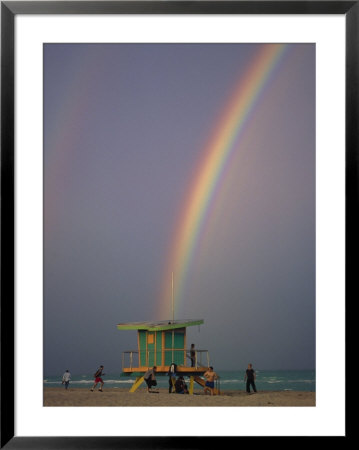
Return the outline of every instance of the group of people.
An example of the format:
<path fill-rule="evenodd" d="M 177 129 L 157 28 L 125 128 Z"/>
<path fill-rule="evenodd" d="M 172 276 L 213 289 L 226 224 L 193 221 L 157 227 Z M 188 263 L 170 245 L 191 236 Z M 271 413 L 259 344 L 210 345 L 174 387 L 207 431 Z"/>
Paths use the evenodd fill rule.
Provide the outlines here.
<path fill-rule="evenodd" d="M 102 364 L 97 370 L 94 375 L 94 383 L 91 389 L 89 389 L 93 392 L 97 385 L 99 384 L 100 386 L 98 390 L 101 392 L 103 391 L 102 388 L 104 384 L 104 382 L 102 378 L 105 374 L 103 373 L 104 367 Z M 67 369 L 63 375 L 62 379 L 62 383 L 65 387 L 66 391 L 69 387 L 69 384 L 71 380 L 71 374 L 68 369 Z"/>
<path fill-rule="evenodd" d="M 173 388 L 175 393 L 182 394 L 189 394 L 188 389 L 186 384 L 182 375 L 177 376 L 177 365 L 173 362 L 169 368 L 168 374 L 169 380 L 169 393 L 172 393 Z M 204 393 L 212 395 L 214 394 L 215 382 L 220 377 L 214 371 L 211 365 L 203 375 L 206 379 L 204 387 Z M 253 391 L 257 392 L 255 381 L 256 379 L 256 374 L 251 363 L 249 363 L 243 380 L 246 382 L 246 392 L 249 393 L 252 386 Z M 157 367 L 155 366 L 147 370 L 144 377 L 147 387 L 147 392 L 153 392 L 152 387 L 157 386 L 156 373 Z M 93 392 L 98 384 L 100 385 L 98 390 L 102 393 L 104 382 L 102 378 L 105 374 L 103 372 L 105 366 L 101 365 L 94 374 L 94 384 L 90 390 Z M 62 384 L 68 389 L 71 378 L 70 370 L 66 370 L 62 378 Z"/>
<path fill-rule="evenodd" d="M 180 375 L 176 380 L 176 364 L 172 363 L 168 372 L 169 378 L 169 393 L 171 393 L 173 388 L 175 393 L 182 394 L 188 394 L 188 389 L 183 377 Z M 147 392 L 159 392 L 156 390 L 151 389 L 157 385 L 156 375 L 156 371 L 157 367 L 153 366 L 152 368 L 147 370 L 147 371 L 144 375 L 144 380 L 147 386 Z"/>
<path fill-rule="evenodd" d="M 188 389 L 183 376 L 179 375 L 177 379 L 176 378 L 177 365 L 173 362 L 170 366 L 168 373 L 169 379 L 169 393 L 172 393 L 173 388 L 175 393 L 184 394 L 189 394 Z M 206 394 L 208 393 L 212 395 L 214 394 L 215 382 L 219 377 L 214 371 L 211 365 L 204 374 L 204 376 L 206 379 L 204 387 L 204 393 Z"/>
<path fill-rule="evenodd" d="M 169 368 L 168 373 L 169 393 L 188 394 L 189 392 L 183 376 L 182 374 L 177 375 L 177 365 L 174 363 L 172 363 Z M 215 380 L 219 378 L 217 374 L 214 371 L 212 366 L 203 374 L 206 380 L 204 388 L 204 393 L 206 394 L 209 392 L 212 396 L 214 393 L 214 388 Z M 155 391 L 151 388 L 157 386 L 156 373 L 157 368 L 158 367 L 154 366 L 148 369 L 144 376 L 144 380 L 147 386 L 147 392 L 158 392 L 157 390 Z"/>
<path fill-rule="evenodd" d="M 169 393 L 172 393 L 174 389 L 174 393 L 181 394 L 189 394 L 188 389 L 186 384 L 182 375 L 179 375 L 176 380 L 177 365 L 173 362 L 170 366 L 168 373 L 169 379 Z"/>

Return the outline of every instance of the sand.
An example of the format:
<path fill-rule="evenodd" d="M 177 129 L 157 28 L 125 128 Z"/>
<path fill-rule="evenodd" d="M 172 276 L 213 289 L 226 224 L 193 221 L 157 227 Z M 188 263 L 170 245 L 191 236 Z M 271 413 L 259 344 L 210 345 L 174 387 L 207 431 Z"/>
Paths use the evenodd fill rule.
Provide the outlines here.
<path fill-rule="evenodd" d="M 166 389 L 159 389 L 157 393 L 147 393 L 145 388 L 141 387 L 135 393 L 130 393 L 128 389 L 118 388 L 104 388 L 103 392 L 96 391 L 92 392 L 90 390 L 81 388 L 70 388 L 66 390 L 62 387 L 44 388 L 44 406 L 162 406 L 183 406 L 187 407 L 202 406 L 214 406 L 218 407 L 243 406 L 291 406 L 295 407 L 304 406 L 315 406 L 315 392 L 299 391 L 261 391 L 252 394 L 248 394 L 243 391 L 224 391 L 218 396 L 204 395 L 203 391 L 199 390 L 195 390 L 193 395 L 169 394 Z"/>

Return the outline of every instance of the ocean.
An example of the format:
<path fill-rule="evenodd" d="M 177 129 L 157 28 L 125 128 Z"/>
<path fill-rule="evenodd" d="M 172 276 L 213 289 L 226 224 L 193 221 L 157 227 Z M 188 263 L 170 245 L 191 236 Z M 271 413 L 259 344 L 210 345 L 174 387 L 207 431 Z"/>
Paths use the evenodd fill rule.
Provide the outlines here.
<path fill-rule="evenodd" d="M 258 391 L 315 391 L 315 370 L 292 370 L 288 371 L 280 370 L 275 371 L 261 370 L 256 370 L 257 377 L 256 384 Z M 245 371 L 220 371 L 216 371 L 220 378 L 218 382 L 218 386 L 222 391 L 229 390 L 245 390 L 245 386 L 244 377 Z M 120 374 L 110 373 L 102 377 L 105 383 L 104 387 L 115 388 L 130 388 L 136 378 L 132 376 L 120 376 Z M 94 381 L 93 374 L 86 374 L 78 375 L 72 374 L 72 378 L 70 383 L 71 387 L 90 389 Z M 62 374 L 58 376 L 45 376 L 43 382 L 44 387 L 54 387 L 61 386 Z M 168 388 L 168 376 L 157 376 L 158 387 Z M 201 387 L 195 384 L 195 389 Z"/>

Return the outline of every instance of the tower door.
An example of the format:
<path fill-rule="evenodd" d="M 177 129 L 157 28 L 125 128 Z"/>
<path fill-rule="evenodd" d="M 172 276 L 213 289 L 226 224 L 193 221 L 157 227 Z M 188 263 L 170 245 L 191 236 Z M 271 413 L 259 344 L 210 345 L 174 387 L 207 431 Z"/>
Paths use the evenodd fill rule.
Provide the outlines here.
<path fill-rule="evenodd" d="M 156 335 L 155 337 L 155 332 L 147 332 L 147 365 L 150 367 L 156 365 L 155 360 L 155 341 Z"/>
<path fill-rule="evenodd" d="M 180 329 L 176 330 L 172 330 L 166 331 L 165 336 L 165 365 L 169 365 L 173 362 L 179 365 L 184 365 L 185 361 L 185 348 L 184 350 L 185 341 L 184 336 L 185 336 L 184 332 Z"/>

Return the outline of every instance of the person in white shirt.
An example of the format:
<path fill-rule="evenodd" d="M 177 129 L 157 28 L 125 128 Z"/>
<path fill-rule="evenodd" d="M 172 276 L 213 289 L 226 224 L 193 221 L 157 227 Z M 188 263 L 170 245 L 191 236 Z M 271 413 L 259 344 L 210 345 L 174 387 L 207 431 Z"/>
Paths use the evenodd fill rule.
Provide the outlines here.
<path fill-rule="evenodd" d="M 62 384 L 66 385 L 65 386 L 65 389 L 68 389 L 70 380 L 71 380 L 71 375 L 69 371 L 70 370 L 66 370 L 66 371 L 63 375 L 62 380 Z"/>

